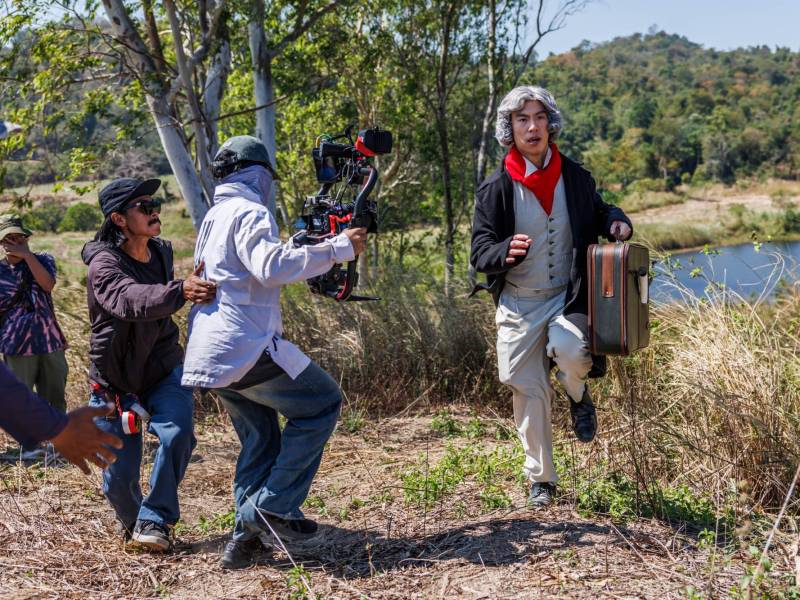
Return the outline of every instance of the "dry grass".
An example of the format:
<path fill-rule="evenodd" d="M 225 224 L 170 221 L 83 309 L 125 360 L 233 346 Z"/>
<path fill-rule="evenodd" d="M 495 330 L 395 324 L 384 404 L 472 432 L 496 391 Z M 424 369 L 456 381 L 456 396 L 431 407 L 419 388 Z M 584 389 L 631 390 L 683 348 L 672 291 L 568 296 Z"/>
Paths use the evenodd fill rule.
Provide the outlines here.
<path fill-rule="evenodd" d="M 290 551 L 303 570 L 313 594 L 320 598 L 507 598 L 684 597 L 687 585 L 714 596 L 727 593 L 753 561 L 745 551 L 733 551 L 717 564 L 719 548 L 701 546 L 696 538 L 666 524 L 647 520 L 620 523 L 598 514 L 588 519 L 577 512 L 567 484 L 566 495 L 555 509 L 536 513 L 523 508 L 524 490 L 516 484 L 500 481 L 513 503 L 508 508 L 486 511 L 478 502 L 479 484 L 468 480 L 430 509 L 404 503 L 400 473 L 424 456 L 433 465 L 449 441 L 432 431 L 429 417 L 386 419 L 370 423 L 355 435 L 339 431 L 332 440 L 312 489 L 313 506 L 305 511 L 323 523 L 322 539 L 312 550 Z M 99 472 L 86 478 L 73 468 L 44 469 L 6 465 L 1 470 L 5 490 L 0 495 L 0 565 L 3 571 L 0 592 L 4 598 L 300 598 L 303 590 L 287 553 L 277 551 L 246 571 L 223 572 L 217 562 L 227 531 L 212 524 L 231 509 L 230 486 L 238 444 L 227 422 L 213 418 L 198 429 L 200 462 L 192 463 L 180 491 L 183 511 L 179 552 L 167 557 L 127 552 L 113 535 L 111 512 L 99 492 Z M 517 443 L 484 437 L 476 441 L 488 450 L 497 447 L 511 448 Z M 454 417 L 465 423 L 466 414 Z"/>

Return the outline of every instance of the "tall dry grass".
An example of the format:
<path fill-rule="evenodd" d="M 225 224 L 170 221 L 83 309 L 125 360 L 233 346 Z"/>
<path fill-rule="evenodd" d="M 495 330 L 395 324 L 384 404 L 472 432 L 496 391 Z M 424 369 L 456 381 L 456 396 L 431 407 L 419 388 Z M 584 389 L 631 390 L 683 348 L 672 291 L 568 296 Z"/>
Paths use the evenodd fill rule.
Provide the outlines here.
<path fill-rule="evenodd" d="M 314 359 L 337 377 L 350 399 L 365 405 L 372 412 L 391 414 L 413 406 L 421 407 L 450 402 L 492 402 L 505 393 L 496 385 L 493 331 L 493 311 L 488 302 L 469 301 L 464 293 L 454 298 L 446 298 L 436 285 L 422 284 L 410 275 L 395 274 L 377 282 L 370 292 L 382 299 L 377 302 L 354 302 L 338 304 L 326 298 L 310 297 L 304 285 L 295 287 L 283 299 L 283 314 L 287 336 L 303 348 Z"/>
<path fill-rule="evenodd" d="M 797 335 L 800 299 L 791 289 L 770 300 L 766 293 L 750 301 L 724 288 L 710 285 L 704 298 L 696 299 L 685 293 L 682 302 L 658 307 L 654 312 L 652 346 L 633 356 L 612 361 L 611 375 L 602 385 L 607 397 L 620 399 L 611 405 L 612 421 L 620 432 L 619 447 L 627 457 L 633 474 L 644 487 L 656 480 L 680 481 L 724 503 L 724 497 L 746 492 L 750 506 L 777 507 L 784 498 L 800 458 L 800 345 Z"/>
<path fill-rule="evenodd" d="M 642 494 L 655 494 L 664 486 L 684 485 L 723 506 L 732 496 L 747 491 L 750 506 L 775 506 L 783 499 L 800 455 L 800 343 L 796 334 L 800 323 L 800 297 L 786 292 L 776 301 L 748 301 L 722 288 L 713 288 L 703 300 L 686 296 L 683 302 L 654 307 L 651 346 L 627 358 L 611 358 L 609 376 L 592 384 L 601 416 L 601 431 L 597 443 L 587 450 L 590 462 L 604 461 L 635 481 Z M 375 291 L 382 296 L 381 302 L 338 305 L 326 299 L 309 299 L 303 288 L 296 288 L 284 301 L 287 333 L 339 379 L 350 401 L 362 409 L 381 415 L 451 403 L 469 404 L 479 411 L 487 407 L 510 416 L 510 393 L 497 381 L 493 308 L 489 299 L 445 298 L 437 288 L 397 277 L 380 282 Z"/>

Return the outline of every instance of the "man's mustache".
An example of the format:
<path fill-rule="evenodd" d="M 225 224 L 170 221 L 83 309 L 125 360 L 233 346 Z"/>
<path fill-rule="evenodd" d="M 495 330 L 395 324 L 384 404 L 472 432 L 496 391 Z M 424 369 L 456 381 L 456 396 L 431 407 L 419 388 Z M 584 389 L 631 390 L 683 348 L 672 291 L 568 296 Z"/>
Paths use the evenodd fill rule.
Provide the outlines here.
<path fill-rule="evenodd" d="M 151 226 L 157 223 L 160 224 L 161 222 L 159 218 L 157 217 L 153 219 L 152 218 L 149 222 L 148 220 L 148 226 Z"/>

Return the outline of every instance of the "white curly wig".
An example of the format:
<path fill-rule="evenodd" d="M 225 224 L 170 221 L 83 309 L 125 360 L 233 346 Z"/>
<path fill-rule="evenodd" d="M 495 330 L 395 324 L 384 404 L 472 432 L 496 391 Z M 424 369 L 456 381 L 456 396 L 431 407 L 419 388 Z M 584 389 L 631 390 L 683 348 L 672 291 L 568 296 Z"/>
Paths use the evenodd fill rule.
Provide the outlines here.
<path fill-rule="evenodd" d="M 532 86 L 520 86 L 511 90 L 500 102 L 497 113 L 495 137 L 500 144 L 510 148 L 513 144 L 513 132 L 511 120 L 511 114 L 522 109 L 527 101 L 535 100 L 541 102 L 547 113 L 549 123 L 548 128 L 550 142 L 555 141 L 563 127 L 563 118 L 551 93 L 544 88 Z"/>

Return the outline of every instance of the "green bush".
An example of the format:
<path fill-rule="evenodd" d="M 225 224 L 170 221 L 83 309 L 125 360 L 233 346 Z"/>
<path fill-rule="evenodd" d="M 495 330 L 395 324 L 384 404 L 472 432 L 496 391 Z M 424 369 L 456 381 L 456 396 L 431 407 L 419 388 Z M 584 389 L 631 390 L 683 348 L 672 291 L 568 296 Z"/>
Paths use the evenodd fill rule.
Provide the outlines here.
<path fill-rule="evenodd" d="M 781 212 L 781 222 L 782 228 L 785 233 L 793 233 L 800 232 L 800 212 L 793 206 L 788 206 Z"/>
<path fill-rule="evenodd" d="M 667 190 L 664 180 L 660 179 L 647 178 L 643 178 L 635 181 L 628 187 L 629 191 L 641 193 L 644 192 L 658 192 Z"/>
<path fill-rule="evenodd" d="M 96 206 L 83 202 L 79 202 L 69 207 L 64 215 L 63 219 L 58 227 L 58 231 L 62 232 L 67 231 L 91 231 L 97 229 L 103 221 L 103 217 L 101 211 Z"/>
<path fill-rule="evenodd" d="M 66 207 L 60 202 L 53 198 L 49 198 L 30 210 L 24 215 L 23 220 L 28 227 L 36 231 L 57 232 L 59 227 L 67 211 Z"/>

